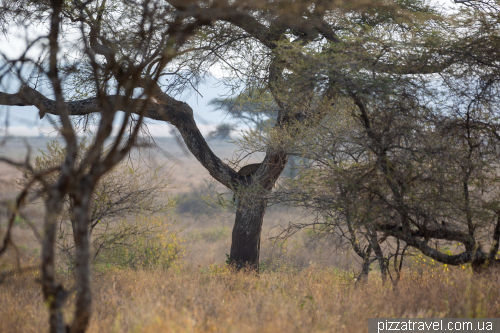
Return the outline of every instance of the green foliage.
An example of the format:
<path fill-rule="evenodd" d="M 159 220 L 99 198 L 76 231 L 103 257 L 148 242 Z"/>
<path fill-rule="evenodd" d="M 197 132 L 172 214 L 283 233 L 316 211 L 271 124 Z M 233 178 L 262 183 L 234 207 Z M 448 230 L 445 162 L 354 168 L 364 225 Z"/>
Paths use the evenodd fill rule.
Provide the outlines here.
<path fill-rule="evenodd" d="M 103 248 L 96 262 L 96 268 L 101 270 L 116 267 L 116 268 L 149 269 L 155 268 L 168 269 L 172 267 L 178 267 L 185 252 L 183 245 L 184 240 L 179 237 L 171 218 L 168 215 L 163 217 L 138 216 L 135 221 L 131 224 L 124 222 L 112 231 L 107 233 L 103 236 L 110 246 Z"/>
<path fill-rule="evenodd" d="M 274 125 L 276 119 L 278 114 L 278 108 L 271 95 L 268 91 L 257 91 L 247 90 L 232 98 L 218 98 L 211 100 L 209 105 L 213 107 L 218 111 L 222 110 L 230 116 L 235 121 L 239 124 L 243 124 L 252 127 L 259 131 L 263 131 L 267 127 Z M 214 136 L 222 131 L 217 129 L 210 135 Z M 222 124 L 228 126 L 232 126 L 229 124 Z M 233 126 L 230 130 L 234 130 Z"/>
<path fill-rule="evenodd" d="M 29 227 L 26 220 L 24 220 L 21 216 L 17 215 L 16 216 L 14 220 L 14 226 L 17 226 L 23 229 L 29 228 Z"/>

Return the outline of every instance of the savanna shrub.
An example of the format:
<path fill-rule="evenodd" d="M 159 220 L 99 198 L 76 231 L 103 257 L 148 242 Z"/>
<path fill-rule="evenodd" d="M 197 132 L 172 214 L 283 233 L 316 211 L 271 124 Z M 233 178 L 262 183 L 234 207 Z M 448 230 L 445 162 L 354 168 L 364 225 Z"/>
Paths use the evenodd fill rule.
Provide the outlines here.
<path fill-rule="evenodd" d="M 103 269 L 111 267 L 141 269 L 158 268 L 167 269 L 173 266 L 178 267 L 181 259 L 185 252 L 183 245 L 184 240 L 178 236 L 178 232 L 175 228 L 176 224 L 168 215 L 164 216 L 137 216 L 133 222 L 122 222 L 121 226 L 114 230 L 129 230 L 122 236 L 118 236 L 116 232 L 108 233 L 105 235 L 114 246 L 106 247 L 100 254 L 96 262 L 96 267 Z M 130 230 L 130 226 L 133 226 L 133 231 Z M 122 237 L 122 240 L 116 239 Z"/>

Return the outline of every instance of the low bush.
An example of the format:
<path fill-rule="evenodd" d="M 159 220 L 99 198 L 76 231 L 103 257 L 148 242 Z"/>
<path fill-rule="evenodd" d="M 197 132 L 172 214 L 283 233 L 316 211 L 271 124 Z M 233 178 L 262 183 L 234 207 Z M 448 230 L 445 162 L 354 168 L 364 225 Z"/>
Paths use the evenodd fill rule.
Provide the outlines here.
<path fill-rule="evenodd" d="M 102 239 L 95 243 L 103 247 L 95 249 L 95 253 L 99 254 L 95 262 L 95 267 L 99 270 L 113 267 L 138 269 L 143 268 L 149 269 L 156 268 L 167 269 L 173 266 L 178 267 L 181 259 L 185 252 L 183 245 L 184 240 L 179 237 L 175 222 L 168 216 L 137 216 L 133 223 L 127 222 L 123 222 L 111 232 L 105 232 L 101 235 L 96 235 Z"/>

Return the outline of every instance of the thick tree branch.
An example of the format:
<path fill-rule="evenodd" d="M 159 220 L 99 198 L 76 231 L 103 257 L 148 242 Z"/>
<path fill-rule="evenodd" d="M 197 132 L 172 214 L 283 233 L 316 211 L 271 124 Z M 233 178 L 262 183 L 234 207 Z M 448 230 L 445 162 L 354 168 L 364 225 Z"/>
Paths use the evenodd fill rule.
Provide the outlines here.
<path fill-rule="evenodd" d="M 271 49 L 275 48 L 275 44 L 272 42 L 277 39 L 274 38 L 276 34 L 249 14 L 243 13 L 233 6 L 229 6 L 222 8 L 212 7 L 214 8 L 206 8 L 194 7 L 188 2 L 180 0 L 171 0 L 167 1 L 186 17 L 192 17 L 202 22 L 224 21 L 231 23 L 245 31 L 253 37 L 260 41 L 262 44 Z"/>
<path fill-rule="evenodd" d="M 488 254 L 480 249 L 469 251 L 465 251 L 459 254 L 452 255 L 444 253 L 438 250 L 433 248 L 427 244 L 426 239 L 439 239 L 451 241 L 457 241 L 465 244 L 470 242 L 469 234 L 444 228 L 428 228 L 424 230 L 413 230 L 408 233 L 404 233 L 401 226 L 397 226 L 389 224 L 377 224 L 375 228 L 379 231 L 385 232 L 391 236 L 406 242 L 408 245 L 418 249 L 424 254 L 440 262 L 452 265 L 458 265 L 468 263 L 472 261 L 476 261 L 483 262 L 488 259 L 492 260 Z"/>
<path fill-rule="evenodd" d="M 238 178 L 237 172 L 219 159 L 211 150 L 198 128 L 193 116 L 193 110 L 188 104 L 174 99 L 165 94 L 163 94 L 152 99 L 146 112 L 145 117 L 155 120 L 165 121 L 170 123 L 178 129 L 182 136 L 186 145 L 191 152 L 197 159 L 209 172 L 213 177 L 227 187 L 231 188 Z M 39 108 L 41 117 L 46 113 L 59 116 L 54 101 L 47 98 L 32 88 L 26 87 L 22 87 L 18 93 L 14 94 L 0 93 L 0 105 L 23 106 L 35 106 Z M 96 113 L 100 113 L 104 111 L 111 112 L 111 110 L 101 107 L 103 100 L 98 98 L 89 98 L 87 99 L 67 102 L 67 107 L 71 115 L 80 116 Z M 134 101 L 137 106 L 136 110 L 132 110 L 131 113 L 139 113 L 147 100 L 141 101 L 134 100 L 121 96 L 113 95 L 106 97 L 108 105 L 114 106 L 114 110 L 123 110 Z"/>

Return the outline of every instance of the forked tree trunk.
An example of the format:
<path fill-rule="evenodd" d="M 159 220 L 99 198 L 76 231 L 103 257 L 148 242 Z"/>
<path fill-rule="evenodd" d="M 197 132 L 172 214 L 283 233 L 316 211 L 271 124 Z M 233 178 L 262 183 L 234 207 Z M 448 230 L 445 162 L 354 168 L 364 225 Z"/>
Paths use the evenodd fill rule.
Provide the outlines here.
<path fill-rule="evenodd" d="M 267 200 L 264 195 L 259 195 L 252 193 L 246 195 L 242 195 L 238 203 L 235 222 L 232 234 L 232 241 L 229 261 L 238 269 L 244 268 L 259 272 L 260 245 L 263 220 L 267 205 Z"/>
<path fill-rule="evenodd" d="M 90 263 L 90 235 L 88 219 L 89 203 L 91 191 L 87 189 L 86 193 L 77 198 L 78 203 L 74 207 L 74 218 L 72 218 L 73 231 L 75 246 L 75 279 L 77 289 L 75 307 L 75 314 L 73 323 L 70 328 L 65 325 L 62 310 L 63 304 L 67 294 L 61 285 L 56 283 L 55 272 L 55 249 L 54 247 L 57 230 L 57 219 L 60 213 L 62 200 L 60 194 L 51 194 L 47 202 L 45 222 L 45 235 L 43 244 L 42 263 L 42 281 L 45 300 L 48 304 L 49 308 L 49 313 L 50 333 L 67 333 L 68 331 L 72 333 L 84 333 L 87 329 L 91 313 L 91 286 Z"/>
<path fill-rule="evenodd" d="M 239 200 L 232 235 L 232 241 L 229 261 L 238 269 L 247 269 L 259 273 L 260 245 L 263 220 L 267 206 L 268 200 L 267 198 L 284 169 L 289 158 L 284 154 L 276 154 L 274 155 L 268 155 L 262 163 L 266 167 L 261 174 L 259 180 L 259 171 L 251 175 L 251 180 L 238 195 Z"/>
<path fill-rule="evenodd" d="M 379 244 L 379 241 L 377 237 L 377 233 L 373 230 L 371 230 L 372 235 L 371 240 L 371 244 L 376 255 L 378 260 L 381 273 L 382 282 L 384 285 L 387 279 L 388 269 L 387 263 L 383 254 L 383 252 Z"/>
<path fill-rule="evenodd" d="M 382 282 L 384 285 L 387 280 L 388 269 L 387 264 L 383 255 L 383 253 L 380 247 L 376 247 L 375 250 L 379 264 L 380 269 L 381 273 Z"/>

